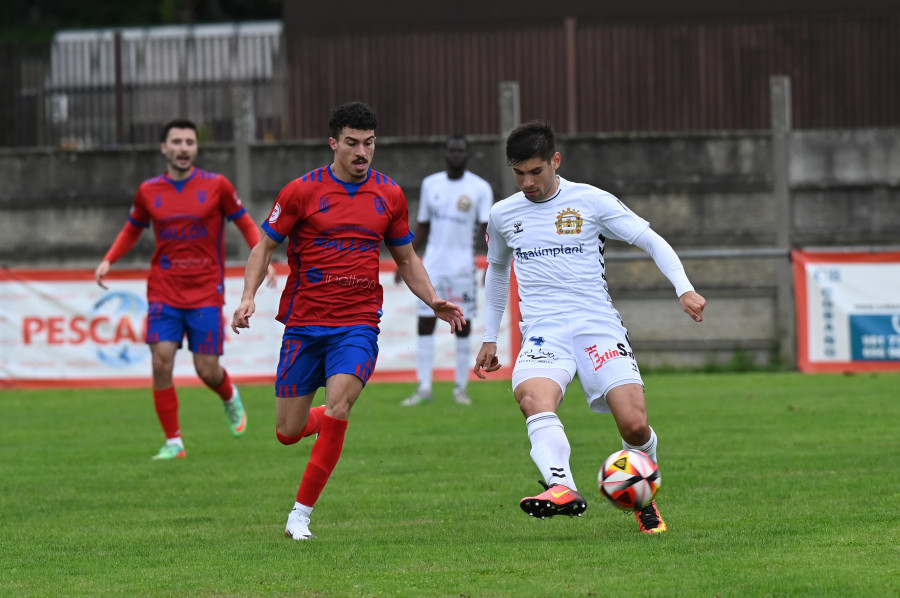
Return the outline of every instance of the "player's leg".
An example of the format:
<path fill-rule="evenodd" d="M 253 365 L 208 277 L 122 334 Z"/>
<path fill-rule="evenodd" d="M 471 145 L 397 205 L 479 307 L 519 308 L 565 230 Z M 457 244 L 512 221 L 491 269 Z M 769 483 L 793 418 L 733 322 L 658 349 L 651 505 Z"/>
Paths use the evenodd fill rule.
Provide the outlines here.
<path fill-rule="evenodd" d="M 432 401 L 433 395 L 433 365 L 435 350 L 435 340 L 433 335 L 436 325 L 436 319 L 431 309 L 419 300 L 417 324 L 416 359 L 416 371 L 418 384 L 417 388 L 411 396 L 401 401 L 400 406 L 413 406 Z"/>
<path fill-rule="evenodd" d="M 149 345 L 151 351 L 154 405 L 157 416 L 166 438 L 166 443 L 153 458 L 165 460 L 186 457 L 181 433 L 179 419 L 179 405 L 177 392 L 173 384 L 173 373 L 175 355 L 179 345 L 171 341 L 161 341 Z"/>
<path fill-rule="evenodd" d="M 463 309 L 466 318 L 464 327 L 456 332 L 454 400 L 459 404 L 470 405 L 471 401 L 467 393 L 467 389 L 473 357 L 470 334 L 471 330 L 471 323 L 477 315 L 477 298 L 476 277 L 474 270 L 471 274 L 458 277 L 453 283 L 450 301 L 458 303 Z"/>
<path fill-rule="evenodd" d="M 608 390 L 606 400 L 613 414 L 622 439 L 623 449 L 644 451 L 656 464 L 657 460 L 657 436 L 648 423 L 643 385 L 637 384 L 624 384 Z M 667 531 L 667 525 L 661 516 L 655 500 L 648 505 L 634 513 L 642 533 L 659 533 Z"/>
<path fill-rule="evenodd" d="M 220 366 L 220 358 L 223 352 L 224 324 L 220 307 L 206 307 L 202 308 L 182 310 L 187 330 L 188 346 L 192 352 L 195 370 L 199 378 L 222 399 L 225 414 L 233 436 L 240 437 L 246 432 L 247 416 L 238 389 L 232 382 L 226 370 Z"/>
<path fill-rule="evenodd" d="M 151 302 L 148 307 L 147 326 L 145 339 L 149 346 L 151 354 L 154 406 L 161 426 L 166 437 L 166 443 L 153 458 L 163 460 L 186 457 L 179 421 L 179 405 L 177 393 L 173 383 L 173 373 L 175 356 L 184 336 L 184 324 L 177 309 L 158 302 Z"/>
<path fill-rule="evenodd" d="M 647 454 L 656 463 L 656 436 L 648 422 L 643 385 L 633 383 L 626 383 L 612 388 L 607 392 L 606 401 L 615 419 L 618 430 L 622 439 L 622 445 L 624 449 L 639 450 Z"/>
<path fill-rule="evenodd" d="M 539 377 L 532 377 L 520 382 L 514 377 L 514 395 L 526 420 L 526 426 L 532 447 L 530 455 L 544 478 L 540 481 L 545 491 L 539 495 L 522 498 L 519 505 L 527 514 L 541 519 L 558 515 L 580 516 L 586 508 L 586 501 L 577 491 L 569 463 L 571 448 L 562 423 L 556 413 L 563 398 L 564 386 L 571 378 L 565 370 L 545 370 L 541 372 L 533 371 Z"/>
<path fill-rule="evenodd" d="M 562 423 L 556 412 L 563 399 L 565 390 L 575 374 L 575 364 L 566 345 L 565 323 L 561 322 L 543 327 L 532 325 L 523 330 L 523 344 L 515 364 L 512 380 L 514 395 L 524 416 L 531 445 L 531 456 L 542 475 L 541 483 L 547 490 L 539 495 L 521 499 L 520 506 L 527 514 L 540 518 L 551 517 L 555 515 L 581 515 L 586 508 L 586 501 L 577 491 L 569 462 L 571 448 Z"/>
<path fill-rule="evenodd" d="M 322 334 L 318 350 L 324 369 L 326 396 L 325 410 L 318 417 L 318 434 L 300 484 L 286 533 L 295 539 L 307 539 L 313 536 L 307 529 L 312 510 L 323 490 L 341 455 L 350 412 L 374 367 L 378 353 L 376 328 L 366 326 L 353 326 Z M 297 390 L 308 391 L 310 387 L 301 385 Z M 308 396 L 307 402 L 313 398 Z"/>
<path fill-rule="evenodd" d="M 276 435 L 280 443 L 287 445 L 294 444 L 303 438 L 318 432 L 320 428 L 319 417 L 324 410 L 324 406 L 314 409 L 309 409 L 315 395 L 315 391 L 305 395 L 296 397 L 276 397 Z M 285 536 L 297 540 L 311 539 L 315 536 L 309 530 L 310 517 L 312 512 L 312 505 L 306 505 L 297 500 L 289 514 L 285 529 Z"/>
<path fill-rule="evenodd" d="M 471 400 L 467 393 L 467 388 L 471 367 L 472 359 L 470 333 L 471 333 L 471 319 L 467 318 L 463 327 L 455 332 L 456 340 L 454 386 L 453 394 L 455 402 L 465 405 L 471 405 Z"/>
<path fill-rule="evenodd" d="M 298 443 L 303 437 L 318 433 L 319 418 L 310 407 L 318 388 L 324 385 L 324 344 L 317 335 L 308 333 L 304 327 L 288 327 L 284 333 L 276 375 L 276 437 L 284 446 Z M 313 535 L 308 528 L 313 505 L 307 505 L 296 501 L 289 515 L 285 529 L 285 535 L 296 540 L 311 539 Z"/>

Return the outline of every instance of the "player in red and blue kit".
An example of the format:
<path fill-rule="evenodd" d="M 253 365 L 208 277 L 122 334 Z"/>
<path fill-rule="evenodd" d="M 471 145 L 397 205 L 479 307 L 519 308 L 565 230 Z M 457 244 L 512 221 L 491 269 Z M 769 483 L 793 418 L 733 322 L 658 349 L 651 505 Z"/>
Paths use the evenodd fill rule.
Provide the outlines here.
<path fill-rule="evenodd" d="M 281 191 L 263 228 L 265 234 L 249 255 L 241 304 L 234 313 L 231 329 L 247 328 L 255 309 L 254 298 L 276 248 L 287 239 L 287 258 L 291 268 L 276 318 L 286 325 L 276 379 L 276 434 L 279 441 L 288 446 L 307 436 L 317 434 L 284 534 L 298 541 L 314 537 L 308 528 L 311 512 L 339 459 L 342 450 L 350 412 L 374 368 L 378 352 L 377 338 L 384 294 L 378 278 L 381 241 L 386 244 L 403 279 L 415 295 L 433 308 L 435 316 L 450 323 L 452 333 L 464 325 L 464 314 L 459 306 L 439 299 L 418 256 L 412 248 L 405 194 L 392 179 L 370 168 L 375 146 L 376 114 L 367 104 L 355 102 L 341 105 L 333 111 L 329 122 L 334 162 L 292 181 Z M 325 387 L 325 405 L 310 409 L 318 387 Z"/>
<path fill-rule="evenodd" d="M 258 243 L 261 233 L 243 206 L 232 184 L 222 175 L 195 168 L 194 164 L 198 151 L 196 126 L 188 120 L 174 120 L 164 126 L 160 149 L 167 162 L 167 172 L 140 184 L 127 222 L 95 272 L 96 281 L 105 289 L 103 281 L 112 264 L 132 249 L 144 229 L 153 226 L 156 244 L 147 283 L 148 312 L 146 338 L 152 357 L 154 405 L 167 440 L 154 459 L 172 459 L 186 456 L 178 418 L 178 400 L 172 376 L 176 352 L 186 335 L 198 377 L 221 397 L 233 436 L 240 437 L 246 430 L 246 416 L 239 393 L 218 360 L 223 351 L 224 329 L 222 310 L 224 302 L 224 226 L 226 221 L 235 222 L 251 249 Z M 274 285 L 274 268 L 267 273 Z"/>

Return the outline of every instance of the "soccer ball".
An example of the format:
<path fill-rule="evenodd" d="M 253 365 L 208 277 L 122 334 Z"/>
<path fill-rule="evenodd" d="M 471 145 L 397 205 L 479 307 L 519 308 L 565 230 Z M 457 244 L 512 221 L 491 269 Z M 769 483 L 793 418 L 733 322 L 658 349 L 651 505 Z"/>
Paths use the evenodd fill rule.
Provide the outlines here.
<path fill-rule="evenodd" d="M 605 497 L 618 509 L 634 511 L 639 510 L 652 502 L 660 486 L 660 474 L 657 466 L 644 452 L 633 450 L 620 450 L 609 456 L 604 463 L 598 474 L 598 484 L 601 494 Z"/>

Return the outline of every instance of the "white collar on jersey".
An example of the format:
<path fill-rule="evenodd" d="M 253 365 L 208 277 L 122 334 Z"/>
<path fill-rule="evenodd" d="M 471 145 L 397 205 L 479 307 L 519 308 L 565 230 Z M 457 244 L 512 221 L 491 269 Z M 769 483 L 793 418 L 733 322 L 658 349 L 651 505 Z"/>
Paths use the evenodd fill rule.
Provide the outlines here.
<path fill-rule="evenodd" d="M 558 187 L 556 193 L 549 197 L 541 200 L 533 200 L 526 198 L 533 203 L 543 203 L 551 201 L 559 195 L 561 191 L 562 184 L 559 175 L 555 175 L 558 182 Z"/>

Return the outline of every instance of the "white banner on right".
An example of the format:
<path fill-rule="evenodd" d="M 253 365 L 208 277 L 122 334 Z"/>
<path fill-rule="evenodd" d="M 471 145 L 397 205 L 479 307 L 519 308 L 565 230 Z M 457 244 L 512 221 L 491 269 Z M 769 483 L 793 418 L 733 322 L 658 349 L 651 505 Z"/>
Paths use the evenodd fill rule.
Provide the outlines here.
<path fill-rule="evenodd" d="M 798 352 L 798 366 L 801 372 L 835 372 L 900 371 L 900 252 L 811 252 L 794 250 L 792 254 L 797 320 Z"/>

